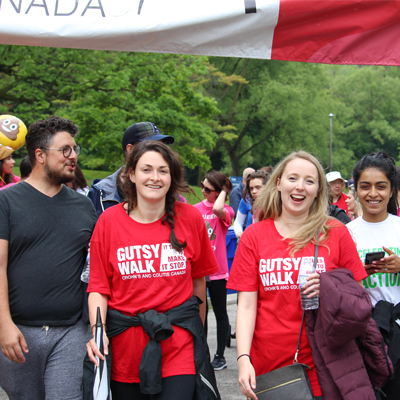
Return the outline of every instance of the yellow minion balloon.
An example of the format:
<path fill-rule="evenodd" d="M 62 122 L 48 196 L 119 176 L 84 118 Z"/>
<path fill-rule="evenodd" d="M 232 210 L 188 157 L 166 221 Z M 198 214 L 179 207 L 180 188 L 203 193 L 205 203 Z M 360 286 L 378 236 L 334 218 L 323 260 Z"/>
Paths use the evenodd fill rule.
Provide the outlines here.
<path fill-rule="evenodd" d="M 27 133 L 27 129 L 25 125 L 21 120 L 14 116 L 8 115 L 0 115 L 0 144 L 10 147 L 16 150 L 23 146 L 25 142 L 25 137 Z"/>

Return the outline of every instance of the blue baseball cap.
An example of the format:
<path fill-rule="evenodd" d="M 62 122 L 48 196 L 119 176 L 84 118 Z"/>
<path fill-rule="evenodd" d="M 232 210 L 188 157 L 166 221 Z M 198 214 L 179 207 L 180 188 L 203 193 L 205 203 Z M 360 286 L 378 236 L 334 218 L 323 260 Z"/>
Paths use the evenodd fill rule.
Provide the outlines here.
<path fill-rule="evenodd" d="M 148 140 L 162 141 L 164 143 L 169 145 L 174 143 L 174 137 L 169 135 L 163 135 L 154 123 L 150 122 L 140 122 L 132 125 L 127 128 L 123 134 L 122 143 L 123 150 L 125 150 L 128 144 L 134 144 L 141 141 Z"/>

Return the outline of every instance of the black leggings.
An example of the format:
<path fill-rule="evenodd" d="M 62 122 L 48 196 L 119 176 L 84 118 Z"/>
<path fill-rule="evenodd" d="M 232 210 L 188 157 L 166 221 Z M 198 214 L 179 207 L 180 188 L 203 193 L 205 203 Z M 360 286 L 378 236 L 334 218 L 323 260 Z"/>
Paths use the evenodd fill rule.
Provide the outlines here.
<path fill-rule="evenodd" d="M 179 375 L 177 376 L 168 377 L 162 379 L 162 392 L 156 395 L 145 395 L 140 392 L 140 383 L 124 383 L 111 380 L 111 391 L 113 400 L 188 400 L 192 400 L 194 396 L 195 384 L 195 375 Z"/>
<path fill-rule="evenodd" d="M 207 286 L 209 291 L 210 298 L 216 319 L 217 325 L 217 352 L 218 356 L 223 356 L 228 337 L 229 329 L 229 321 L 227 311 L 227 297 L 226 280 L 224 279 L 207 282 Z M 207 323 L 208 309 L 208 303 L 206 313 L 205 326 L 206 336 L 208 327 Z"/>

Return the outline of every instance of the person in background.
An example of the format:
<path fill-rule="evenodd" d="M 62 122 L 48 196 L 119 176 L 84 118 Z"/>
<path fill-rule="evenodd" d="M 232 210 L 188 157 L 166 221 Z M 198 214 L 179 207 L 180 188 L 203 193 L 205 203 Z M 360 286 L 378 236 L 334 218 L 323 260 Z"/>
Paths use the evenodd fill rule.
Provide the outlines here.
<path fill-rule="evenodd" d="M 224 354 L 229 332 L 229 320 L 227 312 L 227 293 L 226 284 L 229 273 L 228 269 L 226 243 L 226 237 L 229 227 L 231 226 L 234 215 L 233 209 L 225 203 L 227 197 L 232 189 L 232 184 L 227 176 L 220 172 L 213 171 L 207 173 L 202 184 L 202 193 L 205 200 L 195 205 L 202 215 L 206 225 L 210 241 L 219 266 L 219 271 L 210 275 L 207 285 L 217 324 L 217 351 L 212 362 L 213 370 L 221 370 L 227 367 L 226 360 Z M 207 333 L 207 315 L 206 317 L 205 329 Z"/>
<path fill-rule="evenodd" d="M 253 168 L 249 167 L 245 169 L 244 169 L 242 177 L 243 177 L 241 182 L 231 191 L 229 199 L 229 204 L 232 208 L 234 211 L 234 217 L 236 218 L 237 213 L 241 199 L 242 199 L 243 191 L 245 187 L 247 176 L 255 171 Z"/>
<path fill-rule="evenodd" d="M 84 290 L 80 277 L 87 254 L 87 249 L 97 218 L 93 205 L 90 200 L 67 188 L 64 184 L 74 179 L 74 170 L 80 150 L 74 139 L 79 129 L 72 121 L 54 116 L 42 121 L 37 121 L 30 125 L 26 137 L 26 146 L 33 171 L 28 179 L 0 193 L 0 347 L 0 385 L 12 400 L 41 399 L 62 399 L 81 400 L 82 362 L 85 352 L 85 344 L 91 337 L 90 326 L 82 321 Z"/>
<path fill-rule="evenodd" d="M 234 228 L 235 234 L 238 239 L 240 238 L 243 232 L 243 227 L 246 223 L 246 228 L 252 223 L 254 218 L 252 210 L 252 206 L 263 188 L 266 184 L 268 179 L 268 174 L 261 170 L 249 174 L 246 181 L 246 185 L 243 193 L 243 197 L 240 203 L 237 215 L 234 222 Z"/>
<path fill-rule="evenodd" d="M 400 273 L 400 220 L 397 216 L 397 185 L 398 177 L 394 160 L 386 153 L 382 151 L 366 155 L 355 166 L 353 172 L 355 189 L 362 208 L 362 217 L 351 221 L 347 226 L 356 244 L 361 262 L 365 262 L 366 254 L 372 252 L 383 251 L 387 254 L 382 258 L 365 265 L 368 278 L 363 281 L 365 289 L 370 296 L 374 309 L 372 317 L 378 323 L 389 350 L 389 356 L 393 364 L 395 371 L 393 378 L 382 388 L 387 400 L 398 400 L 400 393 Z"/>
<path fill-rule="evenodd" d="M 120 176 L 120 184 L 127 201 L 107 210 L 100 216 L 91 241 L 91 264 L 89 286 L 89 309 L 91 325 L 96 324 L 96 308 L 100 307 L 103 322 L 107 328 L 105 335 L 106 343 L 104 353 L 108 354 L 108 334 L 113 331 L 116 319 L 123 324 L 119 333 L 112 337 L 111 391 L 113 400 L 139 399 L 188 400 L 193 399 L 196 382 L 196 373 L 210 383 L 210 378 L 205 372 L 210 372 L 215 381 L 214 372 L 211 367 L 202 321 L 205 316 L 205 276 L 218 271 L 218 265 L 210 245 L 205 225 L 200 213 L 193 206 L 176 201 L 176 191 L 190 192 L 190 188 L 182 180 L 183 173 L 179 158 L 168 146 L 158 141 L 145 141 L 134 147 Z M 104 360 L 93 338 L 86 346 L 91 361 L 98 365 L 95 355 Z M 212 390 L 204 384 L 204 391 Z M 157 338 L 149 342 L 149 336 Z M 152 347 L 155 341 L 159 347 Z M 160 350 L 162 358 L 157 359 Z M 140 322 L 132 323 L 135 319 Z"/>
<path fill-rule="evenodd" d="M 343 190 L 347 181 L 342 178 L 340 172 L 336 171 L 326 173 L 326 177 L 331 189 L 332 195 L 333 196 L 332 205 L 336 205 L 347 213 L 348 209 L 346 201 L 347 197 Z"/>
<path fill-rule="evenodd" d="M 348 206 L 348 211 L 347 215 L 349 216 L 350 220 L 353 220 L 361 216 L 362 216 L 362 208 L 358 200 L 357 194 L 353 184 L 349 185 L 348 197 L 346 200 L 346 202 Z"/>
<path fill-rule="evenodd" d="M 0 145 L 0 189 L 11 186 L 18 182 L 20 179 L 20 177 L 13 175 L 12 172 L 15 162 L 12 157 L 13 149 L 7 146 Z"/>
<path fill-rule="evenodd" d="M 266 172 L 268 176 L 269 175 L 273 172 L 273 166 L 269 165 L 270 166 L 265 166 L 259 169 L 262 171 Z"/>
<path fill-rule="evenodd" d="M 27 179 L 30 175 L 32 171 L 32 168 L 29 160 L 29 156 L 27 154 L 22 160 L 20 164 L 20 169 L 21 181 L 23 181 Z"/>
<path fill-rule="evenodd" d="M 89 192 L 89 187 L 87 183 L 86 179 L 79 165 L 77 164 L 76 163 L 75 170 L 75 174 L 74 178 L 72 182 L 68 182 L 66 185 L 79 193 L 85 195 Z"/>
<path fill-rule="evenodd" d="M 399 216 L 400 218 L 400 167 L 397 167 L 396 165 L 397 177 L 396 181 L 397 189 L 397 193 L 398 193 L 397 197 L 397 201 L 399 205 L 398 209 L 397 210 L 397 216 Z"/>
<path fill-rule="evenodd" d="M 289 155 L 276 166 L 267 183 L 254 205 L 260 222 L 250 225 L 241 237 L 231 270 L 228 287 L 239 292 L 236 329 L 240 389 L 245 396 L 255 400 L 255 377 L 279 368 L 292 364 L 302 320 L 302 313 L 299 287 L 297 281 L 301 259 L 312 260 L 315 254 L 315 243 L 319 241 L 318 262 L 318 272 L 310 275 L 302 290 L 310 297 L 319 296 L 320 273 L 338 268 L 347 268 L 353 272 L 355 281 L 359 281 L 367 276 L 358 256 L 356 248 L 346 227 L 337 221 L 327 216 L 327 184 L 322 166 L 314 156 L 301 150 Z M 318 381 L 311 349 L 305 329 L 302 330 L 300 363 L 308 365 L 311 369 L 308 373 L 314 395 L 317 399 L 321 398 L 321 389 Z"/>
<path fill-rule="evenodd" d="M 351 220 L 344 210 L 335 205 L 332 204 L 333 198 L 332 190 L 330 186 L 328 185 L 327 184 L 328 198 L 328 215 L 340 221 L 344 224 L 346 224 L 351 221 Z"/>
<path fill-rule="evenodd" d="M 117 178 L 122 170 L 122 166 L 113 174 L 101 180 L 94 180 L 87 196 L 91 199 L 98 215 L 99 217 L 105 209 L 120 203 L 124 201 L 124 194 L 117 182 Z M 138 143 L 148 140 L 162 141 L 164 143 L 169 145 L 174 143 L 174 137 L 169 135 L 163 135 L 156 125 L 151 122 L 138 122 L 128 127 L 125 131 L 122 138 L 122 148 L 125 160 L 127 160 L 130 154 Z"/>

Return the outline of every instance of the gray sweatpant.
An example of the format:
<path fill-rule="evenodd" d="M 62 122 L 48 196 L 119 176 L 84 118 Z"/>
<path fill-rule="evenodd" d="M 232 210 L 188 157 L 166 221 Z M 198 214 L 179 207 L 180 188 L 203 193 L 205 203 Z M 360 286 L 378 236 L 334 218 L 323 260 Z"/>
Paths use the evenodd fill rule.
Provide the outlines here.
<path fill-rule="evenodd" d="M 26 361 L 21 365 L 9 360 L 0 350 L 0 386 L 7 394 L 10 400 L 79 400 L 82 396 L 81 388 L 83 359 L 86 351 L 86 344 L 91 338 L 90 326 L 79 320 L 75 325 L 58 327 L 34 327 L 18 325 L 28 345 L 29 353 L 25 354 Z"/>

